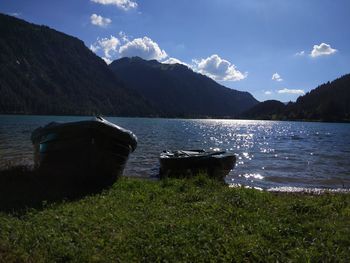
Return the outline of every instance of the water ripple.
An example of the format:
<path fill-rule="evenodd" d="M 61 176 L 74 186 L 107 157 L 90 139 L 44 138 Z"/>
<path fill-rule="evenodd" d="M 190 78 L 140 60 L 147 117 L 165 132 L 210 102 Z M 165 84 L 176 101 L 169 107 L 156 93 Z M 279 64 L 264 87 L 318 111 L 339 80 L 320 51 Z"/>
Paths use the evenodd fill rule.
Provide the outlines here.
<path fill-rule="evenodd" d="M 227 179 L 228 183 L 266 189 L 307 188 L 322 189 L 326 188 L 339 189 L 350 189 L 350 124 L 265 121 L 239 120 L 193 120 L 138 118 L 116 118 L 112 117 L 107 119 L 134 132 L 139 137 L 138 149 L 131 155 L 125 171 L 125 175 L 148 177 L 156 176 L 159 168 L 159 153 L 165 149 L 187 149 L 220 148 L 235 152 L 238 157 L 235 169 L 231 171 Z M 0 115 L 0 167 L 9 162 L 32 164 L 32 146 L 29 138 L 32 130 L 51 121 L 74 121 L 91 118 L 89 117 L 30 116 L 16 116 Z"/>

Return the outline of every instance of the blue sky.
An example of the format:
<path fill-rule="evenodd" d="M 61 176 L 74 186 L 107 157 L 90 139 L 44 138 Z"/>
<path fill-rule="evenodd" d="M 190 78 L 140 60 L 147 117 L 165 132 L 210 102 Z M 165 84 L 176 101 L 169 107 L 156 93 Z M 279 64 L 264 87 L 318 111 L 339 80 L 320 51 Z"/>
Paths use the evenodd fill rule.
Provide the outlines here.
<path fill-rule="evenodd" d="M 107 62 L 124 56 L 138 55 L 146 59 L 156 59 L 162 62 L 178 62 L 185 63 L 196 71 L 211 77 L 227 87 L 250 92 L 259 100 L 276 99 L 283 101 L 295 100 L 298 96 L 328 81 L 350 72 L 350 0 L 175 0 L 29 0 L 1 0 L 0 5 L 0 12 L 10 14 L 37 24 L 43 24 L 81 39 L 100 56 L 104 58 Z"/>

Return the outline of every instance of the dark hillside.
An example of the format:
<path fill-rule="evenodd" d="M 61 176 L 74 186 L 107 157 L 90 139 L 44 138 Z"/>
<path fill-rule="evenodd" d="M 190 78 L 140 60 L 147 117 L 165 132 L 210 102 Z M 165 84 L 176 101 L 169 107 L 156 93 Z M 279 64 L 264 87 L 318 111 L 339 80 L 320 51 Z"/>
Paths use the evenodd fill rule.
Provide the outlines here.
<path fill-rule="evenodd" d="M 262 102 L 239 116 L 242 118 L 263 119 L 294 120 L 328 121 L 333 122 L 350 122 L 350 74 L 347 74 L 331 82 L 327 82 L 312 90 L 304 95 L 299 97 L 295 103 L 290 102 L 286 105 L 277 101 L 268 101 Z"/>
<path fill-rule="evenodd" d="M 279 101 L 275 100 L 267 100 L 256 105 L 247 111 L 243 112 L 241 116 L 243 118 L 252 119 L 269 120 L 278 119 L 278 116 L 283 113 L 286 108 L 286 105 Z"/>
<path fill-rule="evenodd" d="M 297 99 L 296 103 L 290 104 L 287 108 L 287 117 L 294 119 L 308 119 L 312 120 L 335 121 L 343 121 L 350 120 L 350 74 L 347 74 L 333 81 L 321 85 L 315 89 L 302 96 Z"/>
<path fill-rule="evenodd" d="M 82 41 L 44 26 L 38 26 L 10 16 L 0 14 L 0 113 L 51 114 L 95 114 L 124 115 L 145 115 L 153 112 L 148 103 L 140 96 L 129 89 L 125 89 L 121 81 L 116 78 L 102 59 L 97 56 L 86 47 Z"/>
<path fill-rule="evenodd" d="M 221 85 L 209 78 L 193 71 L 186 66 L 179 64 L 164 64 L 154 60 L 147 61 L 137 57 L 132 58 L 124 58 L 117 60 L 110 64 L 111 70 L 129 86 L 136 90 L 147 99 L 158 109 L 168 116 L 182 116 L 203 117 L 207 116 L 218 117 L 233 117 L 259 103 L 250 93 L 230 89 Z"/>

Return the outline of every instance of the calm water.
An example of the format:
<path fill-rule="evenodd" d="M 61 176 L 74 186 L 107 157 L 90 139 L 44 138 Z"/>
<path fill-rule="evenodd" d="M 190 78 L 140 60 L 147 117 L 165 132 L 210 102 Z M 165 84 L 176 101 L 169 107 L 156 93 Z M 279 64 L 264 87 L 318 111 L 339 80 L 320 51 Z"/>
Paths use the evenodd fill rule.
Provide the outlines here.
<path fill-rule="evenodd" d="M 137 135 L 139 142 L 137 150 L 131 155 L 124 174 L 129 176 L 152 177 L 157 175 L 159 166 L 158 159 L 159 153 L 165 149 L 179 149 L 220 148 L 235 152 L 239 158 L 235 167 L 226 179 L 228 183 L 268 189 L 275 189 L 284 190 L 314 188 L 350 189 L 350 124 L 311 123 L 299 122 L 260 121 L 240 120 L 192 120 L 170 119 L 134 118 L 119 118 L 111 117 L 107 120 L 131 130 Z M 0 167 L 10 162 L 32 164 L 32 146 L 30 140 L 31 131 L 51 121 L 74 121 L 88 119 L 91 117 L 23 116 L 16 116 L 0 115 Z"/>

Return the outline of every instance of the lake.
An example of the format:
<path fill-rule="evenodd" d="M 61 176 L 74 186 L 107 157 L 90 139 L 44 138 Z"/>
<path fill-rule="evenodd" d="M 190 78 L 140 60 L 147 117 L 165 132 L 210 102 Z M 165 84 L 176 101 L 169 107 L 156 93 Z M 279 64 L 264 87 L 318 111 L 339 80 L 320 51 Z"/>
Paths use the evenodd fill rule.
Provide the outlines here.
<path fill-rule="evenodd" d="M 153 178 L 157 176 L 159 167 L 158 157 L 160 152 L 166 149 L 199 149 L 220 148 L 237 153 L 237 161 L 236 166 L 230 173 L 226 180 L 228 184 L 280 191 L 298 191 L 302 189 L 332 189 L 338 191 L 348 191 L 350 187 L 350 124 L 334 123 L 289 122 L 273 121 L 235 120 L 215 120 L 199 119 L 193 120 L 179 119 L 143 118 L 130 118 L 109 117 L 105 119 L 132 131 L 138 136 L 138 146 L 135 152 L 131 154 L 123 175 L 129 176 Z M 30 139 L 31 131 L 52 121 L 76 121 L 89 119 L 92 117 L 58 116 L 40 116 L 0 115 L 0 168 L 10 164 L 33 164 L 33 151 Z"/>

